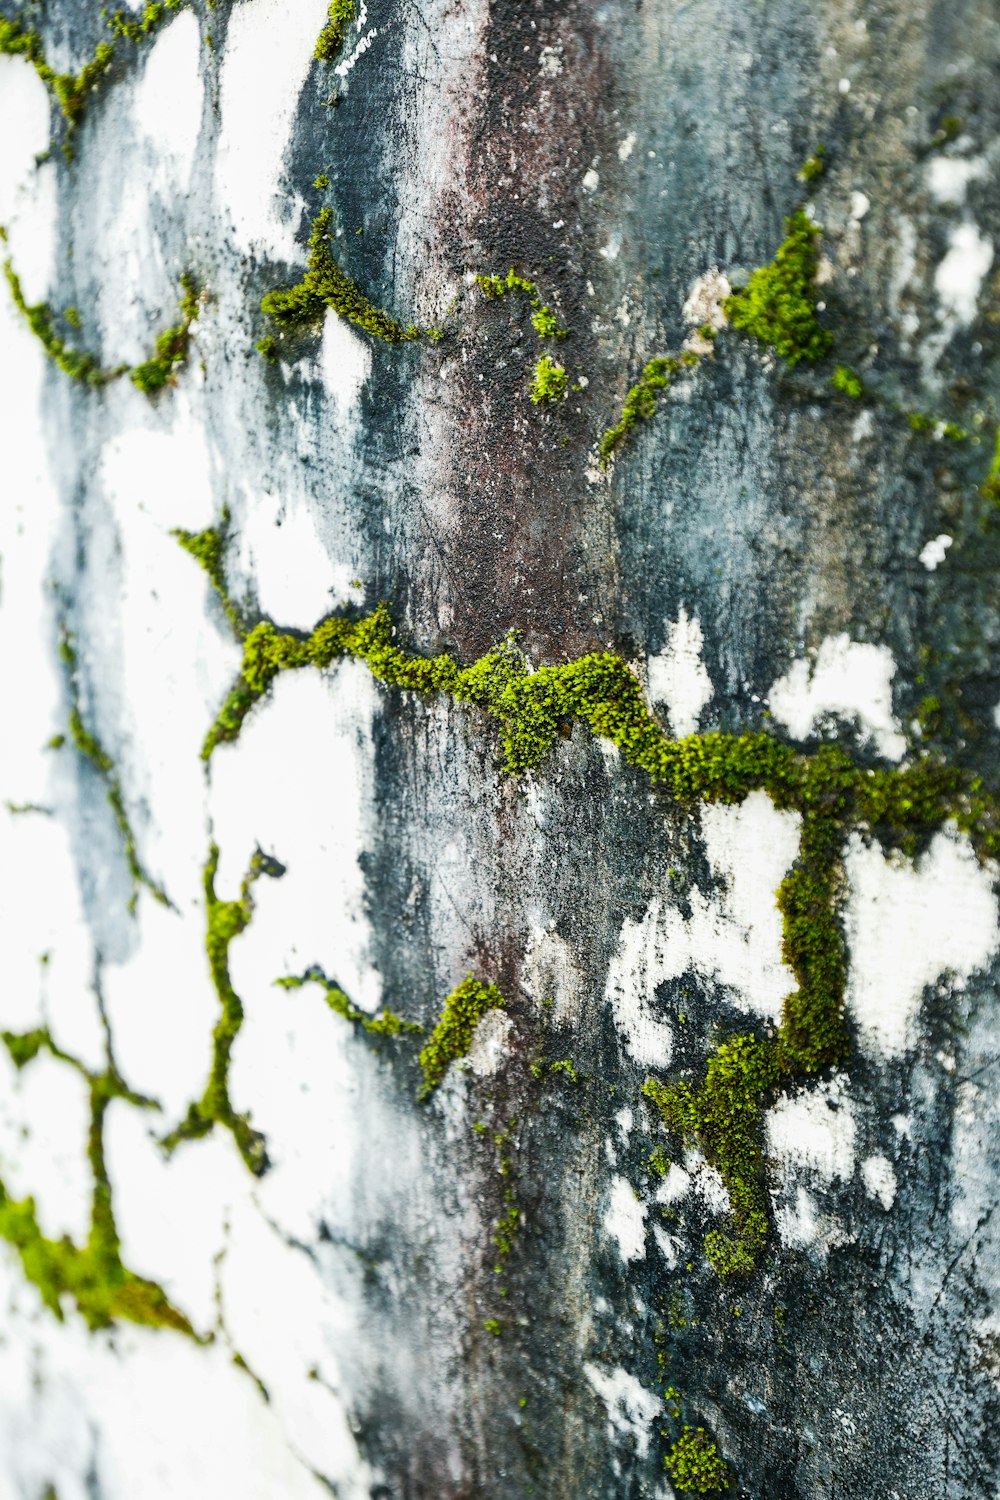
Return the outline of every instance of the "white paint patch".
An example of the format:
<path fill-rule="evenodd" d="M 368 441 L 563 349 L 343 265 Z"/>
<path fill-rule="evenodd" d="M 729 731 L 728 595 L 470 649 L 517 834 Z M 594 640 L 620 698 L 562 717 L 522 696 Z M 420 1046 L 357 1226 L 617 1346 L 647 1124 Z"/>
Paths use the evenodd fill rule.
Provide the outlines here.
<path fill-rule="evenodd" d="M 303 253 L 294 238 L 305 203 L 295 192 L 283 187 L 283 164 L 302 87 L 311 66 L 313 50 L 329 9 L 327 0 L 301 0 L 292 8 L 283 0 L 251 0 L 235 8 L 229 18 L 220 81 L 221 123 L 215 169 L 215 190 L 223 217 L 237 249 L 293 264 L 301 262 Z"/>
<path fill-rule="evenodd" d="M 934 571 L 945 559 L 947 551 L 953 543 L 953 538 L 946 534 L 940 534 L 927 542 L 919 554 L 918 560 L 929 571 Z"/>
<path fill-rule="evenodd" d="M 862 1162 L 861 1171 L 866 1190 L 870 1196 L 879 1200 L 886 1211 L 892 1208 L 896 1196 L 897 1184 L 894 1169 L 888 1159 L 882 1155 L 873 1155 Z"/>
<path fill-rule="evenodd" d="M 765 792 L 756 790 L 737 806 L 708 806 L 701 811 L 702 830 L 711 871 L 725 885 L 720 895 L 706 898 L 697 888 L 690 891 L 691 918 L 687 920 L 661 896 L 654 897 L 641 921 L 625 920 L 616 954 L 609 968 L 605 994 L 626 1047 L 635 1060 L 647 1066 L 666 1068 L 672 1054 L 672 1027 L 654 1015 L 656 988 L 689 970 L 732 987 L 734 1004 L 768 1019 L 779 1020 L 785 997 L 796 987 L 794 975 L 781 959 L 781 921 L 775 898 L 776 889 L 797 855 L 800 824 L 798 813 L 777 810 Z"/>
<path fill-rule="evenodd" d="M 71 1066 L 42 1051 L 20 1071 L 15 1069 L 4 1046 L 0 1051 L 0 1177 L 12 1200 L 33 1197 L 41 1233 L 54 1240 L 67 1235 L 79 1246 L 85 1245 L 89 1234 L 92 1180 L 87 1154 L 87 1140 L 90 1122 L 89 1092 L 86 1080 Z"/>
<path fill-rule="evenodd" d="M 653 704 L 664 703 L 668 708 L 671 727 L 676 736 L 681 737 L 696 733 L 701 712 L 713 696 L 714 689 L 708 672 L 702 660 L 704 640 L 701 625 L 697 618 L 689 619 L 683 606 L 676 621 L 670 624 L 667 643 L 659 653 L 649 658 L 647 672 L 649 696 Z"/>
<path fill-rule="evenodd" d="M 586 193 L 592 193 L 596 191 L 599 185 L 600 178 L 596 169 L 590 168 L 585 173 L 581 181 L 581 185 Z"/>
<path fill-rule="evenodd" d="M 353 567 L 332 562 L 318 535 L 312 515 L 304 503 L 288 506 L 280 493 L 273 491 L 247 499 L 241 537 L 240 567 L 252 578 L 261 610 L 282 625 L 307 631 L 334 608 L 346 604 L 357 595 L 352 591 Z"/>
<path fill-rule="evenodd" d="M 358 397 L 371 372 L 371 349 L 352 329 L 347 321 L 341 318 L 332 310 L 328 310 L 324 322 L 320 359 L 326 388 L 343 415 L 355 410 Z"/>
<path fill-rule="evenodd" d="M 198 23 L 193 11 L 182 11 L 155 39 L 133 93 L 135 119 L 139 132 L 169 164 L 179 186 L 189 182 L 201 126 L 204 98 L 204 86 L 200 64 L 200 40 Z"/>
<path fill-rule="evenodd" d="M 987 964 L 1000 945 L 994 869 L 980 865 L 968 839 L 951 829 L 936 834 L 928 850 L 915 863 L 898 856 L 887 858 L 877 844 L 867 847 L 856 833 L 850 841 L 845 864 L 851 892 L 845 916 L 850 961 L 847 1002 L 860 1031 L 869 1046 L 886 1058 L 900 1057 L 916 1040 L 916 1025 L 925 988 L 948 974 L 953 988 L 961 989 L 968 978 Z"/>
<path fill-rule="evenodd" d="M 588 1380 L 607 1408 L 610 1438 L 630 1436 L 634 1439 L 636 1456 L 641 1462 L 647 1456 L 650 1443 L 650 1425 L 663 1409 L 663 1402 L 640 1383 L 638 1379 L 621 1367 L 606 1373 L 590 1362 L 585 1362 L 583 1368 Z"/>
<path fill-rule="evenodd" d="M 654 1196 L 658 1204 L 670 1205 L 681 1200 L 690 1192 L 692 1185 L 692 1179 L 690 1173 L 678 1163 L 671 1163 L 665 1176 L 658 1187 Z"/>
<path fill-rule="evenodd" d="M 620 142 L 616 152 L 621 163 L 627 161 L 631 156 L 637 141 L 637 136 L 635 132 L 629 132 L 625 138 Z"/>
<path fill-rule="evenodd" d="M 993 262 L 994 248 L 992 241 L 983 235 L 974 223 L 964 222 L 954 227 L 949 234 L 949 248 L 935 272 L 934 285 L 943 311 L 965 327 L 975 319 L 982 283 Z"/>
<path fill-rule="evenodd" d="M 645 1225 L 647 1206 L 638 1199 L 630 1182 L 622 1176 L 618 1175 L 613 1178 L 609 1204 L 603 1220 L 603 1226 L 606 1233 L 617 1242 L 622 1260 L 626 1262 L 642 1258 L 645 1252 Z"/>
<path fill-rule="evenodd" d="M 47 92 L 32 66 L 23 59 L 2 54 L 0 58 L 0 137 L 4 143 L 0 158 L 0 224 L 8 226 L 15 215 L 21 196 L 30 196 L 36 157 L 47 150 L 50 133 L 50 107 Z"/>
<path fill-rule="evenodd" d="M 501 1008 L 495 1008 L 488 1011 L 476 1025 L 466 1059 L 469 1068 L 476 1077 L 483 1077 L 495 1075 L 507 1060 L 510 1051 L 509 1040 L 512 1024 L 510 1016 Z"/>
<path fill-rule="evenodd" d="M 794 739 L 802 740 L 821 730 L 825 716 L 854 721 L 863 741 L 871 741 L 885 758 L 898 761 L 906 751 L 906 741 L 892 712 L 892 680 L 896 667 L 891 651 L 885 646 L 851 641 L 845 633 L 824 638 L 812 669 L 805 658 L 795 660 L 785 675 L 775 682 L 767 699 L 772 714 Z"/>
<path fill-rule="evenodd" d="M 366 666 L 346 660 L 322 675 L 309 669 L 282 674 L 271 687 L 269 699 L 246 720 L 238 743 L 218 747 L 213 755 L 211 808 L 214 834 L 221 851 L 216 890 L 219 897 L 233 898 L 258 846 L 277 857 L 288 869 L 281 879 L 260 878 L 253 889 L 257 911 L 252 925 L 231 945 L 230 966 L 237 993 L 260 978 L 259 964 L 265 955 L 271 968 L 266 981 L 318 964 L 345 989 L 352 1001 L 370 1014 L 379 1009 L 382 982 L 370 961 L 370 922 L 366 908 L 366 885 L 359 861 L 372 839 L 373 758 L 372 724 L 378 707 L 378 691 Z"/>
<path fill-rule="evenodd" d="M 795 1095 L 782 1098 L 764 1115 L 768 1156 L 795 1169 L 807 1166 L 825 1183 L 848 1179 L 853 1175 L 855 1164 L 856 1126 L 843 1075 Z"/>
<path fill-rule="evenodd" d="M 959 206 L 964 203 L 970 182 L 983 180 L 987 176 L 988 166 L 984 157 L 965 159 L 936 155 L 928 161 L 925 171 L 928 189 L 935 202 L 941 205 Z"/>

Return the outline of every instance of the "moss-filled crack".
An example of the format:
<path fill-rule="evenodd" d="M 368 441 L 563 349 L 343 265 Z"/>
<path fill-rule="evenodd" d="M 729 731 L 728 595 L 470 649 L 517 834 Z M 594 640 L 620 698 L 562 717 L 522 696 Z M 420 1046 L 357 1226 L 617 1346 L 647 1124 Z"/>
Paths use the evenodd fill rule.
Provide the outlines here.
<path fill-rule="evenodd" d="M 236 1112 L 230 1100 L 229 1074 L 233 1045 L 243 1023 L 243 1004 L 232 983 L 229 966 L 229 952 L 232 941 L 249 926 L 253 913 L 252 887 L 261 874 L 279 878 L 285 871 L 275 859 L 257 850 L 241 883 L 239 898 L 227 901 L 217 897 L 215 886 L 220 851 L 213 842 L 203 872 L 206 918 L 206 950 L 210 974 L 221 1010 L 213 1032 L 212 1058 L 208 1082 L 201 1098 L 191 1104 L 183 1121 L 161 1141 L 165 1149 L 172 1152 L 182 1141 L 201 1139 L 217 1125 L 230 1131 L 247 1167 L 258 1176 L 268 1167 L 264 1138 L 250 1125 L 249 1117 Z"/>
<path fill-rule="evenodd" d="M 274 981 L 277 986 L 287 990 L 297 989 L 314 982 L 323 989 L 327 1005 L 333 1012 L 371 1035 L 386 1037 L 397 1037 L 404 1034 L 423 1035 L 423 1027 L 402 1017 L 387 1007 L 381 1008 L 377 1014 L 372 1015 L 364 1011 L 353 1002 L 335 981 L 331 980 L 316 966 L 312 966 L 299 976 L 283 976 Z"/>
<path fill-rule="evenodd" d="M 3 269 L 14 304 L 50 359 L 68 376 L 93 387 L 103 387 L 128 373 L 134 385 L 150 397 L 169 384 L 174 384 L 177 370 L 186 362 L 190 349 L 192 323 L 198 315 L 200 297 L 192 278 L 185 273 L 181 278 L 182 294 L 180 304 L 181 317 L 177 323 L 157 336 L 154 355 L 134 368 L 125 363 L 105 368 L 93 353 L 78 348 L 58 330 L 58 315 L 48 302 L 27 303 L 20 280 L 9 257 L 3 261 Z M 67 307 L 62 314 L 64 321 L 74 330 L 79 328 L 80 320 L 75 308 Z"/>
<path fill-rule="evenodd" d="M 157 1108 L 154 1102 L 128 1089 L 111 1058 L 105 1071 L 93 1073 L 55 1043 L 47 1027 L 27 1033 L 2 1032 L 2 1040 L 16 1068 L 23 1069 L 44 1050 L 83 1076 L 88 1087 L 90 1116 L 87 1151 L 93 1182 L 89 1233 L 85 1245 L 77 1247 L 67 1235 L 55 1241 L 41 1233 L 32 1197 L 15 1200 L 0 1182 L 0 1236 L 18 1252 L 26 1278 L 37 1288 L 46 1306 L 61 1321 L 64 1317 L 63 1299 L 70 1298 L 91 1329 L 105 1328 L 122 1319 L 145 1325 L 171 1328 L 194 1337 L 190 1321 L 172 1304 L 158 1283 L 132 1273 L 123 1263 L 105 1157 L 104 1130 L 107 1109 L 112 1099 L 121 1099 L 138 1108 Z"/>

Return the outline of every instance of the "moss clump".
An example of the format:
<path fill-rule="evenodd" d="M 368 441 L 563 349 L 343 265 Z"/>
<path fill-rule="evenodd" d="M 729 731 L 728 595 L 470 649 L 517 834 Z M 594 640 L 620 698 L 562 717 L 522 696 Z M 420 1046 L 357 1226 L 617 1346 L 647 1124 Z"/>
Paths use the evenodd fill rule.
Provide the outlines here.
<path fill-rule="evenodd" d="M 568 374 L 564 367 L 551 360 L 547 354 L 543 354 L 536 364 L 530 388 L 530 398 L 535 405 L 556 400 L 564 397 L 568 384 Z"/>
<path fill-rule="evenodd" d="M 685 1426 L 681 1435 L 672 1446 L 665 1460 L 665 1467 L 670 1475 L 674 1489 L 683 1493 L 710 1494 L 723 1492 L 732 1485 L 732 1475 L 718 1452 L 717 1446 L 709 1437 L 705 1429 Z"/>
<path fill-rule="evenodd" d="M 219 858 L 219 848 L 212 843 L 203 873 L 206 914 L 206 950 L 210 974 L 220 1005 L 220 1014 L 213 1031 L 213 1055 L 208 1083 L 202 1098 L 191 1105 L 185 1118 L 161 1143 L 170 1152 L 183 1140 L 203 1138 L 217 1125 L 230 1130 L 247 1167 L 258 1176 L 268 1167 L 264 1138 L 251 1127 L 248 1117 L 235 1113 L 229 1096 L 229 1072 L 232 1048 L 244 1017 L 242 1002 L 232 984 L 229 969 L 229 951 L 232 941 L 249 926 L 253 912 L 252 886 L 261 875 L 280 876 L 284 869 L 258 849 L 242 882 L 238 899 L 227 901 L 216 896 L 215 881 Z"/>
<path fill-rule="evenodd" d="M 319 326 L 328 307 L 372 335 L 392 344 L 418 339 L 422 332 L 414 325 L 403 325 L 369 301 L 333 258 L 329 246 L 332 217 L 331 208 L 324 208 L 313 222 L 309 242 L 308 267 L 301 281 L 293 286 L 275 289 L 264 296 L 261 307 L 282 333 L 296 333 Z"/>
<path fill-rule="evenodd" d="M 553 309 L 544 303 L 536 283 L 517 274 L 512 266 L 505 278 L 494 274 L 477 275 L 474 280 L 489 300 L 499 299 L 512 291 L 524 293 L 534 310 L 531 321 L 536 333 L 541 337 L 565 337 L 569 330 L 562 325 Z"/>
<path fill-rule="evenodd" d="M 198 561 L 207 574 L 236 633 L 240 635 L 240 616 L 238 608 L 228 594 L 225 578 L 225 551 L 228 540 L 231 517 L 228 507 L 223 507 L 219 526 L 206 528 L 196 534 L 177 527 L 171 533 L 185 550 Z"/>
<path fill-rule="evenodd" d="M 175 371 L 187 360 L 190 348 L 190 328 L 198 313 L 199 295 L 191 277 L 186 274 L 181 277 L 182 293 L 180 304 L 181 320 L 157 336 L 154 356 L 130 371 L 130 378 L 135 386 L 149 396 L 155 394 L 168 384 L 174 384 Z"/>
<path fill-rule="evenodd" d="M 746 288 L 725 299 L 723 306 L 732 324 L 773 348 L 792 367 L 802 359 L 815 360 L 824 356 L 832 345 L 832 335 L 817 320 L 815 285 L 819 257 L 818 248 L 820 231 L 800 208 L 785 221 L 787 234 L 771 263 L 754 271 Z"/>
<path fill-rule="evenodd" d="M 142 11 L 137 17 L 119 8 L 107 17 L 107 23 L 115 36 L 132 41 L 142 40 L 158 27 L 169 14 L 180 10 L 188 4 L 190 0 L 148 0 Z"/>
<path fill-rule="evenodd" d="M 831 379 L 832 386 L 837 390 L 853 399 L 860 399 L 864 394 L 864 386 L 859 376 L 847 366 L 838 364 Z"/>
<path fill-rule="evenodd" d="M 93 1181 L 90 1228 L 86 1244 L 79 1248 L 67 1236 L 55 1241 L 41 1234 L 32 1198 L 13 1199 L 0 1182 L 0 1236 L 18 1252 L 26 1278 L 37 1288 L 46 1306 L 61 1321 L 64 1317 L 64 1299 L 71 1298 L 91 1329 L 106 1327 L 122 1319 L 150 1326 L 169 1327 L 192 1336 L 191 1323 L 172 1305 L 160 1286 L 129 1271 L 122 1263 L 104 1151 L 104 1125 L 108 1102 L 119 1097 L 142 1109 L 151 1103 L 127 1088 L 111 1061 L 104 1072 L 92 1073 L 57 1046 L 47 1028 L 21 1035 L 5 1032 L 2 1039 L 16 1067 L 27 1067 L 43 1049 L 75 1070 L 88 1082 L 90 1117 L 87 1150 Z"/>
<path fill-rule="evenodd" d="M 799 180 L 805 183 L 812 182 L 823 174 L 825 167 L 825 146 L 820 144 L 815 151 L 803 164 L 798 173 Z"/>
<path fill-rule="evenodd" d="M 331 0 L 328 13 L 328 18 L 317 40 L 314 52 L 315 60 L 327 62 L 334 62 L 342 47 L 346 30 L 355 16 L 354 0 Z"/>
<path fill-rule="evenodd" d="M 639 381 L 631 387 L 626 396 L 621 417 L 618 422 L 605 432 L 600 443 L 599 450 L 602 460 L 607 461 L 616 448 L 631 432 L 640 420 L 645 421 L 654 416 L 658 395 L 668 387 L 672 379 L 681 368 L 680 360 L 674 356 L 656 357 L 646 364 Z"/>
<path fill-rule="evenodd" d="M 985 499 L 1000 507 L 1000 428 L 998 428 L 995 442 L 995 446 L 990 469 L 983 484 L 981 493 Z"/>
<path fill-rule="evenodd" d="M 30 63 L 55 100 L 71 131 L 82 118 L 87 96 L 99 83 L 110 67 L 114 56 L 114 49 L 108 42 L 102 42 L 97 45 L 92 56 L 77 74 L 56 72 L 47 61 L 43 42 L 39 33 L 17 21 L 0 17 L 0 54 L 21 56 Z"/>
<path fill-rule="evenodd" d="M 423 1034 L 423 1026 L 406 1020 L 388 1008 L 384 1008 L 375 1016 L 369 1015 L 352 1002 L 343 990 L 314 965 L 300 976 L 286 976 L 275 980 L 276 985 L 287 990 L 297 989 L 311 982 L 320 985 L 324 990 L 327 1003 L 332 1011 L 372 1035 L 396 1037 L 405 1034 Z"/>
<path fill-rule="evenodd" d="M 29 305 L 24 296 L 20 280 L 9 258 L 2 264 L 14 304 L 27 323 L 30 330 L 41 343 L 46 353 L 61 370 L 72 378 L 80 380 L 92 386 L 101 386 L 118 377 L 127 367 L 121 366 L 111 370 L 103 370 L 94 356 L 87 352 L 74 349 L 55 330 L 55 315 L 47 301 Z"/>
<path fill-rule="evenodd" d="M 476 1025 L 490 1009 L 502 1007 L 505 1003 L 504 997 L 494 984 L 486 985 L 469 975 L 446 998 L 442 1014 L 419 1058 L 423 1079 L 417 1098 L 427 1099 L 439 1085 L 451 1064 L 468 1053 Z"/>

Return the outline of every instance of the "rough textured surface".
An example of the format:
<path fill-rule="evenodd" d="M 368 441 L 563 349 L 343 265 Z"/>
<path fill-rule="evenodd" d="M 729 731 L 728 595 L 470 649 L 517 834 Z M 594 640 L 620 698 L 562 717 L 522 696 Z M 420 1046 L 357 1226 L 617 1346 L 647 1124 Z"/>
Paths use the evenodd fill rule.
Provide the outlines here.
<path fill-rule="evenodd" d="M 199 289 L 152 391 L 121 378 L 93 387 L 57 368 L 4 289 L 0 304 L 2 675 L 0 920 L 8 968 L 0 1017 L 0 1496 L 21 1500 L 306 1500 L 332 1491 L 347 1500 L 663 1500 L 692 1491 L 781 1500 L 994 1496 L 1000 1378 L 995 838 L 1000 697 L 998 558 L 1000 18 L 989 3 L 555 5 L 231 0 L 134 10 L 139 35 L 112 34 L 95 5 L 50 0 L 0 39 L 1 225 L 26 307 L 49 303 L 54 334 L 108 372 L 140 368 L 174 327 L 181 284 Z M 754 1102 L 768 1220 L 761 1259 L 751 1274 L 720 1281 L 703 1248 L 730 1208 L 719 1164 L 665 1130 L 643 1084 L 697 1083 L 726 1037 L 770 1038 L 797 980 L 775 899 L 805 836 L 801 809 L 765 782 L 736 805 L 683 803 L 572 717 L 538 768 L 510 776 L 493 722 L 471 704 L 385 686 L 360 658 L 281 672 L 207 763 L 201 746 L 241 668 L 241 636 L 263 618 L 305 640 L 325 614 L 365 614 L 388 600 L 402 648 L 470 664 L 511 632 L 533 668 L 607 650 L 625 660 L 668 733 L 764 731 L 808 752 L 836 740 L 861 768 L 923 767 L 928 754 L 984 780 L 981 809 L 883 827 L 834 819 L 833 916 L 846 944 L 846 1057 Z M 789 364 L 724 314 L 802 210 L 819 226 L 817 278 L 801 289 L 832 339 L 830 355 Z M 302 280 L 315 222 L 329 228 L 338 302 L 275 340 L 262 298 Z M 606 464 L 598 447 L 651 360 L 671 365 Z M 558 322 L 533 323 L 530 293 L 487 296 L 480 281 L 514 268 Z M 422 1103 L 420 1055 L 438 1024 L 444 1077 Z M 566 368 L 565 396 L 531 401 L 541 360 Z M 384 343 L 373 310 L 423 338 Z M 334 20 L 344 39 L 332 58 L 313 55 Z"/>

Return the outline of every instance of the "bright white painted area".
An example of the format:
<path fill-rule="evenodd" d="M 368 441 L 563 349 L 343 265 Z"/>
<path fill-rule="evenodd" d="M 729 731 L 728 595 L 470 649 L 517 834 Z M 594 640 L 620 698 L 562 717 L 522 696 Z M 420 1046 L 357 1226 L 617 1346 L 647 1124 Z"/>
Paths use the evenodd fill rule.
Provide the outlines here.
<path fill-rule="evenodd" d="M 140 134 L 151 144 L 174 175 L 178 186 L 182 187 L 189 181 L 201 126 L 204 98 L 204 87 L 200 65 L 201 44 L 198 21 L 193 11 L 181 11 L 154 39 L 132 97 L 135 118 Z"/>
<path fill-rule="evenodd" d="M 974 223 L 967 221 L 954 226 L 949 235 L 949 248 L 934 273 L 934 286 L 943 311 L 961 325 L 968 325 L 975 319 L 982 284 L 993 262 L 994 248 L 992 241 L 981 233 Z"/>
<path fill-rule="evenodd" d="M 240 567 L 253 581 L 261 611 L 282 626 L 308 631 L 327 614 L 358 596 L 351 586 L 355 579 L 355 569 L 348 563 L 331 560 L 318 535 L 313 515 L 304 503 L 287 505 L 280 493 L 273 489 L 247 499 L 240 535 Z"/>
<path fill-rule="evenodd" d="M 88 1084 L 76 1069 L 44 1052 L 19 1071 L 14 1068 L 5 1048 L 0 1049 L 0 1177 L 8 1194 L 15 1200 L 33 1197 L 39 1225 L 46 1236 L 56 1239 L 67 1234 L 79 1244 L 86 1240 L 90 1225 L 91 1174 L 87 1158 L 87 1139 L 90 1117 Z"/>
<path fill-rule="evenodd" d="M 927 161 L 925 172 L 928 189 L 935 202 L 941 205 L 960 205 L 965 202 L 968 186 L 971 182 L 984 180 L 988 173 L 988 164 L 985 158 L 979 157 L 967 159 L 937 155 Z"/>
<path fill-rule="evenodd" d="M 779 1100 L 764 1116 L 768 1157 L 795 1168 L 808 1167 L 824 1183 L 849 1179 L 854 1173 L 857 1130 L 844 1076 L 839 1074 L 832 1080 Z"/>
<path fill-rule="evenodd" d="M 757 790 L 736 806 L 707 806 L 701 811 L 702 833 L 710 866 L 722 889 L 707 897 L 695 887 L 689 893 L 691 916 L 688 921 L 670 901 L 669 880 L 662 895 L 654 896 L 641 920 L 625 919 L 604 990 L 625 1046 L 638 1063 L 666 1068 L 672 1053 L 672 1025 L 657 1018 L 654 1006 L 657 987 L 689 970 L 733 988 L 732 1004 L 771 1020 L 779 1019 L 784 999 L 795 987 L 794 975 L 781 959 L 781 920 L 776 904 L 776 889 L 797 855 L 800 821 L 797 814 L 776 809 L 765 792 Z"/>
<path fill-rule="evenodd" d="M 784 675 L 774 683 L 768 696 L 770 712 L 794 739 L 802 740 L 823 730 L 825 718 L 853 721 L 862 740 L 872 742 L 880 754 L 891 760 L 900 760 L 906 749 L 906 740 L 893 713 L 891 683 L 896 670 L 892 653 L 887 646 L 852 641 L 845 633 L 824 638 L 812 666 L 806 658 L 797 658 Z"/>
<path fill-rule="evenodd" d="M 373 1014 L 381 1001 L 381 982 L 370 958 L 370 924 L 365 905 L 365 881 L 359 860 L 372 841 L 373 721 L 378 708 L 378 689 L 365 665 L 345 660 L 323 675 L 310 669 L 282 674 L 246 720 L 238 743 L 217 747 L 212 760 L 211 814 L 214 836 L 222 852 L 216 889 L 221 897 L 233 899 L 258 847 L 288 867 L 282 879 L 260 878 L 253 888 L 257 913 L 251 928 L 232 945 L 231 962 L 236 987 L 258 976 L 258 955 L 269 954 L 266 982 L 317 964 L 344 988 L 354 1003 Z"/>
<path fill-rule="evenodd" d="M 878 1154 L 866 1158 L 861 1165 L 862 1178 L 868 1195 L 877 1199 L 887 1212 L 894 1204 L 897 1188 L 896 1176 L 892 1164 L 885 1156 Z"/>
<path fill-rule="evenodd" d="M 647 1456 L 651 1439 L 650 1426 L 664 1408 L 661 1399 L 644 1387 L 637 1378 L 621 1367 L 606 1372 L 589 1361 L 583 1364 L 584 1374 L 607 1408 L 610 1439 L 629 1436 L 634 1440 L 636 1456 L 641 1460 Z"/>
<path fill-rule="evenodd" d="M 349 322 L 328 309 L 324 322 L 320 358 L 324 381 L 328 393 L 334 398 L 341 413 L 346 415 L 355 409 L 359 393 L 370 375 L 372 359 L 370 346 L 354 331 Z"/>
<path fill-rule="evenodd" d="M 683 606 L 675 622 L 669 626 L 667 643 L 659 653 L 649 658 L 647 669 L 649 697 L 653 704 L 666 704 L 673 733 L 680 738 L 692 734 L 697 730 L 701 713 L 713 695 L 713 684 L 702 659 L 704 640 L 701 625 L 697 618 L 689 618 Z"/>
<path fill-rule="evenodd" d="M 647 1206 L 638 1199 L 631 1183 L 624 1176 L 616 1175 L 611 1180 L 610 1200 L 603 1219 L 604 1232 L 616 1241 L 621 1258 L 625 1262 L 643 1258 L 645 1251 L 645 1225 Z"/>
<path fill-rule="evenodd" d="M 292 264 L 302 261 L 302 251 L 294 240 L 306 203 L 285 179 L 284 164 L 299 96 L 311 68 L 314 48 L 328 11 L 328 0 L 301 0 L 292 8 L 283 0 L 245 0 L 229 16 L 221 68 L 220 99 L 221 123 L 215 169 L 215 191 L 227 231 L 238 249 Z"/>
<path fill-rule="evenodd" d="M 934 571 L 945 559 L 948 550 L 953 543 L 953 538 L 947 534 L 940 534 L 926 542 L 917 558 L 928 571 Z"/>
<path fill-rule="evenodd" d="M 887 857 L 876 843 L 867 848 L 860 835 L 852 835 L 845 862 L 850 892 L 844 916 L 850 957 L 847 1002 L 862 1038 L 874 1052 L 889 1059 L 900 1056 L 917 1041 L 917 1024 L 925 988 L 943 979 L 955 990 L 990 961 L 1000 943 L 994 870 L 980 864 L 967 838 L 948 828 L 935 836 L 926 852 L 915 862 L 896 856 Z"/>

